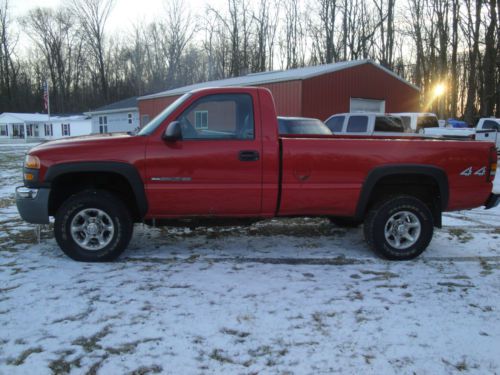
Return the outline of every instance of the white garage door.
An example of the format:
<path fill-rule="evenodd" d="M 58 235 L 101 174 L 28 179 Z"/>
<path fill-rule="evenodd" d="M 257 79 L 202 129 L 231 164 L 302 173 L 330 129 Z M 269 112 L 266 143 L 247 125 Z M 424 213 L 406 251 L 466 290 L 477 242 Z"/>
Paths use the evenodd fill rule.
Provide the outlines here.
<path fill-rule="evenodd" d="M 385 113 L 385 100 L 378 100 L 358 98 L 350 98 L 350 112 L 370 112 Z"/>

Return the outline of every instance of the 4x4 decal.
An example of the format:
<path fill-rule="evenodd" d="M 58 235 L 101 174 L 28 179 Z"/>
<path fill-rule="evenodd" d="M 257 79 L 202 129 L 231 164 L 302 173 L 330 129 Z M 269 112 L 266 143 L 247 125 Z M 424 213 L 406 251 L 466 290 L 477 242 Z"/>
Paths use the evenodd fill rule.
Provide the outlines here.
<path fill-rule="evenodd" d="M 478 170 L 474 172 L 473 169 L 473 167 L 468 167 L 459 174 L 462 176 L 469 176 L 473 175 L 480 176 L 485 176 L 486 174 L 486 167 L 482 167 L 478 169 Z"/>

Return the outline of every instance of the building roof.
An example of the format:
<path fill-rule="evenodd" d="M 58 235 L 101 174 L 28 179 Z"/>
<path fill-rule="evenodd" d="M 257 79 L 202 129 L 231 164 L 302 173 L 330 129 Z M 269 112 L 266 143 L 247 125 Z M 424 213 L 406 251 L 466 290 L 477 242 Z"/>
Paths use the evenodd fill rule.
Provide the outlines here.
<path fill-rule="evenodd" d="M 109 113 L 118 112 L 129 110 L 138 110 L 138 98 L 139 97 L 135 96 L 103 106 L 91 111 L 85 113 L 90 115 L 95 114 Z"/>
<path fill-rule="evenodd" d="M 321 65 L 285 70 L 246 74 L 245 76 L 236 77 L 213 81 L 204 82 L 177 88 L 145 96 L 139 97 L 138 100 L 152 99 L 156 98 L 180 95 L 193 90 L 211 87 L 242 86 L 247 86 L 278 82 L 297 80 L 302 80 L 333 72 L 351 68 L 365 64 L 370 64 L 382 70 L 415 89 L 419 91 L 418 87 L 405 80 L 390 70 L 368 59 L 360 60 L 347 61 Z"/>
<path fill-rule="evenodd" d="M 48 114 L 30 113 L 15 113 L 5 112 L 0 115 L 0 124 L 15 123 L 24 123 L 45 122 L 49 122 L 49 118 Z M 87 116 L 79 114 L 74 115 L 50 115 L 50 121 L 70 121 L 83 120 L 87 118 Z"/>
<path fill-rule="evenodd" d="M 0 121 L 9 119 L 9 123 L 14 121 L 10 121 L 12 120 L 16 120 L 20 122 L 37 122 L 48 121 L 48 115 L 46 114 L 30 113 L 15 113 L 5 112 L 0 115 Z"/>

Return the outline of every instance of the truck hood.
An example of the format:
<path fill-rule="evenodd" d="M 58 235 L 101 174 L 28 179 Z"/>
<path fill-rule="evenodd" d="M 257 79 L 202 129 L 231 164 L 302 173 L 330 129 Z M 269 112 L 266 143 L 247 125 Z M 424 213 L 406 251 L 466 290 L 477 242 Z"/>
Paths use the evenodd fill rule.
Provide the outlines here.
<path fill-rule="evenodd" d="M 36 156 L 40 159 L 42 177 L 46 170 L 53 165 L 65 163 L 108 162 L 121 162 L 136 165 L 144 160 L 145 154 L 145 148 L 148 137 L 144 136 L 133 136 L 126 134 L 104 134 L 69 138 L 47 142 L 39 145 L 31 149 L 28 154 Z"/>
<path fill-rule="evenodd" d="M 108 134 L 98 134 L 82 136 L 69 137 L 61 139 L 55 140 L 50 141 L 42 143 L 30 149 L 29 154 L 36 154 L 41 151 L 45 151 L 53 149 L 67 148 L 71 148 L 77 146 L 85 146 L 108 145 L 128 139 L 134 137 L 126 133 L 110 133 Z"/>

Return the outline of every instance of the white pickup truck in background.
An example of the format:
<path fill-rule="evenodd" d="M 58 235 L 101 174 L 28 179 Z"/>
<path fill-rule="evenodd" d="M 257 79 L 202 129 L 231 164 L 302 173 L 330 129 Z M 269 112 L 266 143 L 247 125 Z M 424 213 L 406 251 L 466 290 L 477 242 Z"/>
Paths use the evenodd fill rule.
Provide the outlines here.
<path fill-rule="evenodd" d="M 481 118 L 478 123 L 475 129 L 475 139 L 479 141 L 485 141 L 494 142 L 498 152 L 500 153 L 500 118 Z"/>
<path fill-rule="evenodd" d="M 454 139 L 474 139 L 478 141 L 482 141 L 495 143 L 497 150 L 500 150 L 500 119 L 496 118 L 481 118 L 475 128 L 455 128 L 447 126 L 445 127 L 428 127 L 423 130 L 423 134 L 427 136 L 435 136 Z"/>

